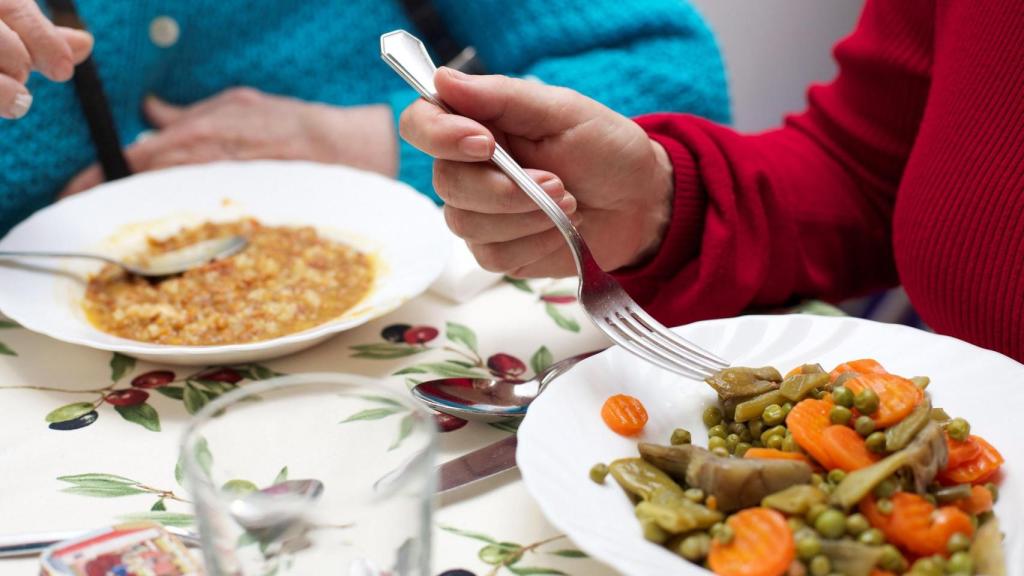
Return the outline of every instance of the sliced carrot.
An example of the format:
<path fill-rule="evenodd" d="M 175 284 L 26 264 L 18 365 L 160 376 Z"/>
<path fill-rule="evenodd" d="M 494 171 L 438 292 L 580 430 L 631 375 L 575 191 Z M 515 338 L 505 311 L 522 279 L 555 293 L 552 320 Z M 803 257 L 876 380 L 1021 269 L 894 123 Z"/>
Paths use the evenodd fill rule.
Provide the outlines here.
<path fill-rule="evenodd" d="M 821 442 L 834 467 L 849 472 L 869 466 L 879 459 L 879 455 L 873 453 L 868 450 L 864 439 L 855 431 L 847 426 L 831 425 L 824 429 Z"/>
<path fill-rule="evenodd" d="M 780 450 L 768 448 L 758 448 L 754 447 L 747 450 L 744 454 L 744 458 L 770 459 L 785 460 L 795 460 L 809 463 L 808 459 L 803 454 L 796 452 L 788 452 Z"/>
<path fill-rule="evenodd" d="M 948 433 L 945 432 L 948 456 L 946 469 L 950 469 L 955 468 L 978 457 L 982 450 L 981 445 L 975 440 L 976 436 L 969 436 L 965 441 L 957 441 L 951 438 Z"/>
<path fill-rule="evenodd" d="M 605 423 L 616 433 L 627 436 L 638 434 L 648 421 L 648 415 L 642 403 L 634 397 L 622 394 L 609 397 L 601 408 L 601 416 Z"/>
<path fill-rule="evenodd" d="M 828 400 L 805 399 L 795 405 L 786 418 L 787 426 L 797 444 L 825 468 L 830 469 L 834 467 L 828 453 L 821 444 L 823 430 L 831 425 L 829 416 L 832 406 L 832 402 Z"/>
<path fill-rule="evenodd" d="M 786 517 L 774 510 L 766 508 L 749 508 L 731 516 L 727 521 L 727 525 L 732 529 L 734 536 L 730 544 L 722 544 L 717 539 L 712 541 L 708 562 L 711 569 L 717 574 L 723 576 L 778 576 L 785 573 L 795 557 L 795 545 L 792 533 L 786 522 Z"/>
<path fill-rule="evenodd" d="M 860 359 L 842 363 L 830 372 L 830 379 L 834 382 L 839 375 L 845 372 L 856 372 L 862 374 L 887 374 L 888 372 L 884 369 L 880 363 L 873 359 Z"/>
<path fill-rule="evenodd" d="M 947 553 L 947 542 L 954 533 L 962 533 L 971 538 L 974 530 L 969 515 L 954 506 L 945 506 L 938 508 L 919 495 L 906 492 L 898 492 L 890 499 L 893 507 L 891 514 L 885 515 L 881 513 L 872 497 L 865 498 L 860 505 L 860 509 L 871 524 L 883 532 L 889 541 L 914 554 L 924 556 Z"/>
<path fill-rule="evenodd" d="M 979 484 L 983 483 L 990 479 L 999 469 L 1004 460 L 1000 453 L 984 439 L 978 436 L 969 437 L 980 445 L 981 451 L 975 458 L 952 468 L 948 467 L 939 473 L 938 477 L 940 482 L 944 484 L 962 484 L 966 483 Z"/>
<path fill-rule="evenodd" d="M 969 497 L 959 501 L 955 502 L 955 505 L 966 513 L 977 515 L 992 510 L 994 503 L 992 492 L 988 489 L 982 486 L 972 486 L 971 493 Z"/>
<path fill-rule="evenodd" d="M 859 393 L 866 388 L 873 390 L 879 397 L 879 406 L 876 412 L 870 415 L 877 427 L 885 427 L 890 426 L 902 420 L 924 399 L 924 392 L 910 381 L 901 377 L 889 374 L 876 374 L 863 374 L 856 378 L 846 381 L 845 387 L 855 394 Z"/>

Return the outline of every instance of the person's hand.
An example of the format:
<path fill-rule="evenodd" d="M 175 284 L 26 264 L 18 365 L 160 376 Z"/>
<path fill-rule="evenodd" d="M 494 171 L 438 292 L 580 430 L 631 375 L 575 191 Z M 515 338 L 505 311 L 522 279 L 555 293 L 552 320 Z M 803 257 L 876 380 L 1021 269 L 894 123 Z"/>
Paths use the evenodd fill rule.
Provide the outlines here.
<path fill-rule="evenodd" d="M 573 91 L 500 76 L 468 76 L 443 67 L 434 78 L 441 100 L 464 116 L 449 114 L 421 99 L 413 104 L 401 115 L 400 132 L 411 144 L 437 158 L 434 168 L 434 187 L 446 204 L 444 210 L 449 227 L 466 242 L 480 264 L 486 269 L 525 277 L 573 275 L 576 271 L 565 241 L 552 223 L 512 181 L 486 161 L 493 151 L 496 137 L 577 224 L 599 264 L 607 271 L 639 263 L 659 247 L 671 214 L 672 168 L 665 151 L 634 122 Z"/>
<path fill-rule="evenodd" d="M 125 156 L 133 172 L 144 172 L 178 165 L 204 163 L 222 160 L 278 159 L 301 160 L 344 164 L 393 176 L 397 169 L 397 146 L 391 111 L 387 106 L 334 107 L 263 93 L 250 88 L 232 88 L 208 99 L 186 107 L 175 106 L 154 97 L 146 98 L 144 112 L 157 131 L 126 148 Z M 99 165 L 92 165 L 73 178 L 61 193 L 62 197 L 88 189 L 104 181 Z"/>
<path fill-rule="evenodd" d="M 25 115 L 31 106 L 32 97 L 25 86 L 32 69 L 36 69 L 52 81 L 64 82 L 72 77 L 75 65 L 84 60 L 90 53 L 93 45 L 93 37 L 86 32 L 64 27 L 55 26 L 40 10 L 35 0 L 0 0 L 0 118 L 16 119 Z"/>

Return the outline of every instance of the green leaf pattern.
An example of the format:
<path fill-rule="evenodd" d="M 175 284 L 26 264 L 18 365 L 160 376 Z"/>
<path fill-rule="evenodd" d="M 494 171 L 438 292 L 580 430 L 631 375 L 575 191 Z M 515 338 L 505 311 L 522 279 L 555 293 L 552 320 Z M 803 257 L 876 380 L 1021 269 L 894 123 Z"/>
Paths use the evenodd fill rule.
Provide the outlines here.
<path fill-rule="evenodd" d="M 115 352 L 112 356 L 109 363 L 111 371 L 111 381 L 117 382 L 125 375 L 129 372 L 134 369 L 136 362 L 134 358 Z"/>
<path fill-rule="evenodd" d="M 564 539 L 564 536 L 557 536 L 527 545 L 523 545 L 512 542 L 500 541 L 486 534 L 442 525 L 440 530 L 466 538 L 476 540 L 485 544 L 478 550 L 478 558 L 484 563 L 494 567 L 490 574 L 495 575 L 504 569 L 513 574 L 520 575 L 563 575 L 567 573 L 554 568 L 535 566 L 525 566 L 518 564 L 529 555 L 544 554 L 573 559 L 587 558 L 586 554 L 576 549 L 560 549 L 546 552 L 541 550 L 544 546 Z"/>

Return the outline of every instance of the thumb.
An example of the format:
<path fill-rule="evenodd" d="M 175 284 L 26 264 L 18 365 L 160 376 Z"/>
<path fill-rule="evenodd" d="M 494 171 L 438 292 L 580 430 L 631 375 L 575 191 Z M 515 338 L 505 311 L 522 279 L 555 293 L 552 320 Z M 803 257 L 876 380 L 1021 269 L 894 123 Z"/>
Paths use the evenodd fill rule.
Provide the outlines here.
<path fill-rule="evenodd" d="M 185 113 L 186 108 L 173 105 L 162 100 L 155 96 L 151 95 L 147 96 L 143 104 L 143 110 L 146 117 L 155 128 L 163 128 L 178 121 Z"/>
<path fill-rule="evenodd" d="M 544 85 L 537 82 L 510 78 L 498 75 L 480 76 L 471 76 L 443 66 L 435 75 L 435 85 L 442 100 L 460 114 L 489 125 L 503 132 L 532 139 L 538 139 L 565 131 L 583 122 L 594 115 L 594 102 L 571 90 Z"/>
<path fill-rule="evenodd" d="M 88 32 L 72 28 L 64 27 L 57 27 L 56 29 L 59 35 L 64 39 L 71 51 L 72 59 L 76 65 L 82 62 L 88 57 L 92 50 L 94 43 L 94 37 Z"/>

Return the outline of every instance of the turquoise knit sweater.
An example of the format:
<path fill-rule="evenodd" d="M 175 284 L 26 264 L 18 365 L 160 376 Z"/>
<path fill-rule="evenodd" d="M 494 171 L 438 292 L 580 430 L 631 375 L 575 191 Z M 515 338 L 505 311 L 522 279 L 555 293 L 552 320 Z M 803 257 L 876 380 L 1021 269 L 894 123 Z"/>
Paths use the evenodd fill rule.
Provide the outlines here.
<path fill-rule="evenodd" d="M 204 99 L 232 86 L 251 86 L 267 92 L 338 105 L 390 103 L 396 115 L 416 96 L 379 58 L 378 34 L 398 28 L 414 30 L 396 0 L 292 0 L 245 2 L 238 0 L 78 0 L 79 11 L 96 38 L 94 56 L 124 145 L 129 144 L 148 127 L 140 111 L 142 99 L 151 92 L 173 103 L 185 104 Z M 721 121 L 729 120 L 728 98 L 722 63 L 713 37 L 695 10 L 681 0 L 434 0 L 452 32 L 463 44 L 474 45 L 491 72 L 535 77 L 547 83 L 572 87 L 627 115 L 659 111 L 684 111 Z M 28 116 L 18 121 L 0 120 L 0 234 L 52 200 L 69 179 L 96 159 L 72 84 L 52 84 L 35 73 L 28 84 L 36 99 Z M 400 178 L 432 197 L 429 158 L 403 143 L 400 152 Z M 150 38 L 150 23 L 160 15 L 172 18 L 181 30 L 176 44 L 159 48 Z"/>

